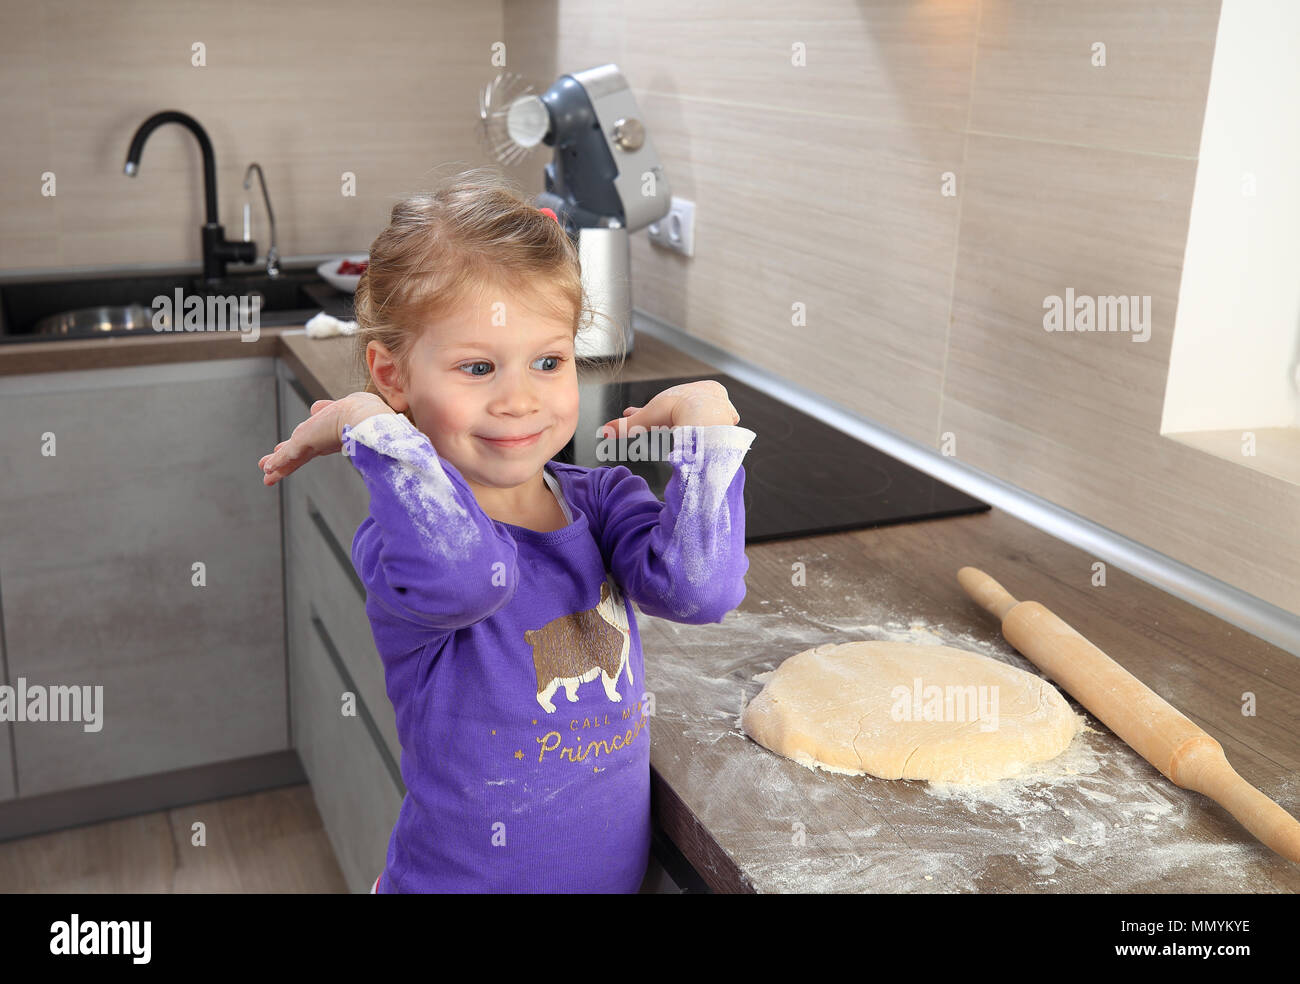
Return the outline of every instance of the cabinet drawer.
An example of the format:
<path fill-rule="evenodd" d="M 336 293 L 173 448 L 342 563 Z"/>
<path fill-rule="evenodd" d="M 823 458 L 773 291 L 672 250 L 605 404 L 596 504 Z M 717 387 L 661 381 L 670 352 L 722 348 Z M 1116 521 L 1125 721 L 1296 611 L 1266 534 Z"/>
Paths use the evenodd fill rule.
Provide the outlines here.
<path fill-rule="evenodd" d="M 295 635 L 302 643 L 291 655 L 291 696 L 295 743 L 325 827 L 351 893 L 367 893 L 384 867 L 389 839 L 399 814 L 404 792 L 379 751 L 379 739 L 363 703 L 358 703 L 356 716 L 343 716 L 342 694 L 356 687 L 345 675 L 336 647 L 313 605 L 299 595 L 299 630 Z"/>
<path fill-rule="evenodd" d="M 326 522 L 314 496 L 300 487 L 286 490 L 286 522 L 289 558 L 288 577 L 300 581 L 330 636 L 336 643 L 346 670 L 357 686 L 357 693 L 366 705 L 395 762 L 400 762 L 400 747 L 392 704 L 386 692 L 382 661 L 375 647 L 365 607 L 365 591 L 351 563 L 348 547 L 338 541 Z"/>

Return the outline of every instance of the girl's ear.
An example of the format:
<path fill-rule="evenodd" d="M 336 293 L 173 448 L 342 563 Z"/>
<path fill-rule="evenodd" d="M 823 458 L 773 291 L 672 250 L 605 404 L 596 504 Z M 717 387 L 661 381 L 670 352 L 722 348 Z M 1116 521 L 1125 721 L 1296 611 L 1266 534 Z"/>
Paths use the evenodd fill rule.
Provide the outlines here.
<path fill-rule="evenodd" d="M 385 401 L 395 412 L 402 413 L 408 409 L 409 404 L 401 378 L 400 368 L 387 349 L 382 343 L 373 340 L 368 343 L 366 351 L 367 364 L 374 384 Z"/>

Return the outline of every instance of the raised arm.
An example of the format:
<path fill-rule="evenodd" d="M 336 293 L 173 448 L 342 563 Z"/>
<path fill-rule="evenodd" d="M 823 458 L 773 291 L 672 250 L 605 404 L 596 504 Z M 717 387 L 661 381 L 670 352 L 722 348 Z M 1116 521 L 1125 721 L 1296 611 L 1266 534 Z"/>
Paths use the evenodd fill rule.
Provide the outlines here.
<path fill-rule="evenodd" d="M 513 541 L 492 523 L 454 467 L 441 461 L 428 438 L 400 413 L 377 414 L 343 428 L 343 451 L 362 476 L 370 492 L 370 513 L 354 536 L 351 559 L 371 598 L 396 619 L 427 630 L 449 631 L 468 626 L 493 614 L 512 598 L 518 584 L 517 549 Z"/>
<path fill-rule="evenodd" d="M 706 426 L 684 425 L 673 428 L 674 446 L 668 458 L 674 468 L 661 503 L 643 479 L 622 465 L 607 468 L 599 495 L 597 534 L 604 559 L 622 588 L 646 614 L 691 624 L 719 622 L 744 599 L 748 560 L 745 554 L 744 473 L 741 461 L 757 434 L 745 427 L 722 424 Z"/>

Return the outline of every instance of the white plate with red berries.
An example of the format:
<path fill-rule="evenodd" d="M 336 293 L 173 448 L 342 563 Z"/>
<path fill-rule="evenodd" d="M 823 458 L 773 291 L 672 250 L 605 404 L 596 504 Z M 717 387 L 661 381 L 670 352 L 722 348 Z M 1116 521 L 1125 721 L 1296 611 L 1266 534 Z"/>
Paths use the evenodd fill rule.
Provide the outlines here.
<path fill-rule="evenodd" d="M 317 272 L 325 280 L 337 289 L 349 293 L 355 293 L 361 274 L 365 272 L 368 265 L 368 254 L 354 254 L 329 260 L 318 265 Z"/>

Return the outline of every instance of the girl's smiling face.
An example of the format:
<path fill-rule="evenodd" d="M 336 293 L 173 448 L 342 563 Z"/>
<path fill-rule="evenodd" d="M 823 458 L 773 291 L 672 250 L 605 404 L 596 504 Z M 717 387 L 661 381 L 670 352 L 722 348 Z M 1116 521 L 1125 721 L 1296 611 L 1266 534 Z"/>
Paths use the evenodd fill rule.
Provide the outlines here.
<path fill-rule="evenodd" d="M 428 435 L 439 455 L 456 467 L 488 514 L 519 515 L 535 509 L 550 495 L 541 478 L 542 467 L 570 441 L 577 427 L 579 403 L 572 328 L 553 310 L 563 305 L 558 294 L 545 292 L 542 299 L 491 289 L 483 291 L 477 304 L 467 304 L 443 319 L 428 325 L 409 351 L 406 386 L 400 386 L 389 354 L 376 342 L 370 343 L 370 367 L 388 404 L 399 412 L 409 408 L 419 430 Z"/>

